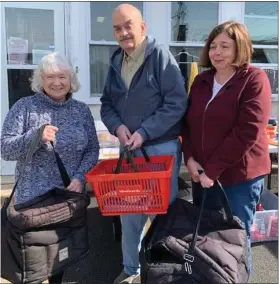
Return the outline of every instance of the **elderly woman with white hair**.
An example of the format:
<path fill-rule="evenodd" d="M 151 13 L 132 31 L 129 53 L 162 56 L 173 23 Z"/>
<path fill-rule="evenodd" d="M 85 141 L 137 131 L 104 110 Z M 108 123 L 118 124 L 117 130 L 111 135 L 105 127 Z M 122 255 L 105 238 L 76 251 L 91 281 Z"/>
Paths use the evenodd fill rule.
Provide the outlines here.
<path fill-rule="evenodd" d="M 6 117 L 2 128 L 1 141 L 1 155 L 4 160 L 17 161 L 16 170 L 16 178 L 22 166 L 31 142 L 38 129 L 44 124 L 48 124 L 45 128 L 43 133 L 42 140 L 37 150 L 32 157 L 31 161 L 25 170 L 24 176 L 18 183 L 15 194 L 15 204 L 19 204 L 33 199 L 41 195 L 54 188 L 63 188 L 63 184 L 52 152 L 53 150 L 49 142 L 53 141 L 55 148 L 62 160 L 71 178 L 71 182 L 67 189 L 72 191 L 81 192 L 84 187 L 85 181 L 85 173 L 90 169 L 95 166 L 98 160 L 99 152 L 99 145 L 94 124 L 94 121 L 89 108 L 85 103 L 75 100 L 71 94 L 78 91 L 80 86 L 76 75 L 69 61 L 63 56 L 58 53 L 52 53 L 42 58 L 42 60 L 38 67 L 34 72 L 31 82 L 32 90 L 36 92 L 33 96 L 24 97 L 15 103 L 10 110 Z M 57 283 L 61 282 L 63 274 L 53 276 L 48 283 Z"/>

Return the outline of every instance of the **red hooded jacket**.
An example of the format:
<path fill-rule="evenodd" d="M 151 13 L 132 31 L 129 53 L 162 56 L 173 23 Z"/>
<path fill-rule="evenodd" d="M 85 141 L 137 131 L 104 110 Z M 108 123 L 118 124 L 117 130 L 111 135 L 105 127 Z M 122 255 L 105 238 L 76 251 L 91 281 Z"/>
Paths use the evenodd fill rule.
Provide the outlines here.
<path fill-rule="evenodd" d="M 212 96 L 213 85 L 215 70 L 208 70 L 198 75 L 193 82 L 189 96 L 189 106 L 185 118 L 185 122 L 182 135 L 183 137 L 183 148 L 185 165 L 190 157 L 193 157 L 204 169 L 206 175 L 213 180 L 218 179 L 224 185 L 235 185 L 262 175 L 270 173 L 270 161 L 268 149 L 268 140 L 265 129 L 269 119 L 271 108 L 271 89 L 269 80 L 266 74 L 262 69 L 250 65 L 238 69 L 235 74 L 221 89 L 213 100 L 208 104 Z"/>

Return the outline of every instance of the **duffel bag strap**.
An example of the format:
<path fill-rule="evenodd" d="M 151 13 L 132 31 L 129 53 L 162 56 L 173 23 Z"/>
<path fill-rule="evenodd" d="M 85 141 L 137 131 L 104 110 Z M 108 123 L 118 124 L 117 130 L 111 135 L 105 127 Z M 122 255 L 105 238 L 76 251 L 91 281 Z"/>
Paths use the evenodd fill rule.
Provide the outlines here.
<path fill-rule="evenodd" d="M 31 159 L 36 150 L 36 149 L 40 142 L 42 138 L 43 132 L 47 124 L 45 124 L 40 127 L 37 132 L 31 143 L 21 170 L 10 195 L 5 201 L 3 206 L 2 206 L 1 210 L 7 210 L 10 204 L 15 192 L 15 190 L 20 179 L 23 175 L 26 167 L 28 163 Z M 56 160 L 58 167 L 64 186 L 66 187 L 70 184 L 71 180 L 61 159 L 58 154 L 55 150 L 54 147 L 53 142 L 51 142 L 52 147 L 53 147 Z"/>
<path fill-rule="evenodd" d="M 6 211 L 8 208 L 14 195 L 15 191 L 15 190 L 20 179 L 23 176 L 25 168 L 30 160 L 41 140 L 44 129 L 46 125 L 42 125 L 38 130 L 30 145 L 21 170 L 17 179 L 15 183 L 12 191 L 10 195 L 5 201 L 1 209 Z"/>
<path fill-rule="evenodd" d="M 194 252 L 197 240 L 201 220 L 204 210 L 205 202 L 207 194 L 208 189 L 204 187 L 203 191 L 203 195 L 198 217 L 197 221 L 193 235 L 189 249 L 187 254 L 184 255 L 184 259 L 186 260 L 185 265 L 185 269 L 190 275 L 191 273 L 191 266 L 188 262 L 192 263 L 194 260 Z M 221 193 L 220 197 L 222 196 L 221 202 L 224 210 L 224 214 L 223 215 L 226 220 L 230 222 L 232 219 L 233 221 L 233 216 L 231 208 L 226 194 L 220 182 L 218 180 L 214 183 L 219 187 Z M 199 174 L 203 173 L 199 170 Z"/>
<path fill-rule="evenodd" d="M 54 142 L 50 142 L 53 148 L 55 157 L 59 170 L 61 177 L 62 180 L 65 187 L 66 188 L 70 185 L 71 181 L 71 180 L 62 161 L 59 155 L 55 150 L 53 143 Z"/>

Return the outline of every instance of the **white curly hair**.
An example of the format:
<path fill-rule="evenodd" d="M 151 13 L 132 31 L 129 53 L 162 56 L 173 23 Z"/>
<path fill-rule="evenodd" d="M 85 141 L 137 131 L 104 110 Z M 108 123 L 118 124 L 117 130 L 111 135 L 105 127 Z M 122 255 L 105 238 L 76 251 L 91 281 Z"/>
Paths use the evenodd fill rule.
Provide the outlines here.
<path fill-rule="evenodd" d="M 44 72 L 49 72 L 58 70 L 62 70 L 68 72 L 70 75 L 70 79 L 71 87 L 69 92 L 72 93 L 77 92 L 80 88 L 80 84 L 78 80 L 77 76 L 73 69 L 72 65 L 69 59 L 64 56 L 58 52 L 53 52 L 43 57 L 40 63 L 36 69 L 34 70 L 32 78 L 30 79 L 31 83 L 31 89 L 35 92 L 41 92 L 43 91 L 42 76 Z"/>

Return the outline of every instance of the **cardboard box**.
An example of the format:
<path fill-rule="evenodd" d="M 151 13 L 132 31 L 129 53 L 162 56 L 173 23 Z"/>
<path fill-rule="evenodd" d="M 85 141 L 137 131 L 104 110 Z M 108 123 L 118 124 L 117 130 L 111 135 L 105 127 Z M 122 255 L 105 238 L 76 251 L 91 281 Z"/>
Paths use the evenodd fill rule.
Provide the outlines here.
<path fill-rule="evenodd" d="M 101 149 L 104 148 L 119 148 L 120 143 L 119 142 L 118 138 L 110 134 L 106 127 L 105 126 L 102 121 L 98 120 L 95 121 L 95 126 L 99 143 Z"/>

